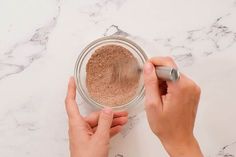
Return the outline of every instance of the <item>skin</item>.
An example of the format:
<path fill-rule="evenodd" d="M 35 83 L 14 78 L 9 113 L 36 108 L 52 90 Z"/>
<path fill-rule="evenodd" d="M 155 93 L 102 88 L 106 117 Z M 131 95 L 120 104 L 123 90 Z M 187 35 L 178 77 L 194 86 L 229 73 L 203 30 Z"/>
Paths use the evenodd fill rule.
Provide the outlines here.
<path fill-rule="evenodd" d="M 160 80 L 156 77 L 154 66 L 168 66 L 177 68 L 177 67 L 172 58 L 166 57 L 157 57 L 151 59 L 145 64 L 144 69 L 145 100 L 145 108 L 150 128 L 153 132 L 160 140 L 165 149 L 171 157 L 203 157 L 197 141 L 193 133 L 194 126 L 198 103 L 200 98 L 200 88 L 189 78 L 182 74 L 177 82 L 167 82 Z M 119 112 L 113 113 L 109 107 L 99 112 L 95 112 L 85 117 L 81 116 L 75 100 L 76 96 L 76 89 L 74 80 L 72 77 L 69 82 L 66 100 L 66 106 L 69 122 L 69 136 L 71 157 L 108 157 L 109 143 L 110 138 L 120 132 L 123 126 L 128 120 L 127 116 L 128 116 L 127 112 Z"/>
<path fill-rule="evenodd" d="M 176 82 L 166 82 L 158 80 L 156 76 L 154 66 L 167 66 L 177 68 L 177 67 L 172 58 L 166 57 L 157 57 L 149 60 L 144 67 L 145 98 L 145 104 L 146 112 L 150 128 L 153 132 L 160 140 L 162 144 L 168 153 L 172 157 L 203 157 L 200 148 L 196 139 L 193 134 L 194 124 L 197 111 L 197 108 L 200 96 L 200 88 L 191 80 L 181 73 L 180 79 Z"/>
<path fill-rule="evenodd" d="M 86 117 L 81 116 L 77 105 L 75 100 L 76 96 L 76 88 L 74 78 L 72 77 L 69 82 L 68 86 L 68 90 L 65 102 L 66 106 L 66 110 L 68 115 L 69 132 L 69 137 L 70 149 L 71 157 L 108 157 L 109 142 L 111 137 L 115 135 L 121 131 L 123 125 L 127 122 L 128 118 L 128 112 L 113 112 L 110 108 L 106 108 L 99 112 L 94 112 Z"/>

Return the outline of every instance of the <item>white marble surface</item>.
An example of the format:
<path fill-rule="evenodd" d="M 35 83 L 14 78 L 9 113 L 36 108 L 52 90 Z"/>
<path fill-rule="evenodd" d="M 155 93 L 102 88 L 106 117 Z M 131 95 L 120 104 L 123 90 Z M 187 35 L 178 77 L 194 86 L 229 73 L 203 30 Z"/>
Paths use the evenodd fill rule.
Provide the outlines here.
<path fill-rule="evenodd" d="M 206 157 L 231 157 L 236 156 L 236 104 L 234 99 L 236 87 L 236 0 L 231 0 L 109 0 L 0 0 L 0 157 L 63 157 L 68 156 L 67 122 L 64 107 L 64 100 L 68 77 L 72 75 L 75 61 L 84 46 L 94 39 L 106 35 L 119 34 L 135 40 L 146 51 L 149 56 L 170 55 L 174 57 L 179 65 L 181 70 L 194 79 L 202 88 L 202 96 L 196 122 L 195 133 Z M 167 156 L 158 139 L 153 135 L 148 127 L 144 112 L 132 116 L 124 131 L 112 140 L 111 145 L 110 157 L 146 157 Z M 86 112 L 86 105 L 79 99 L 81 111 Z"/>

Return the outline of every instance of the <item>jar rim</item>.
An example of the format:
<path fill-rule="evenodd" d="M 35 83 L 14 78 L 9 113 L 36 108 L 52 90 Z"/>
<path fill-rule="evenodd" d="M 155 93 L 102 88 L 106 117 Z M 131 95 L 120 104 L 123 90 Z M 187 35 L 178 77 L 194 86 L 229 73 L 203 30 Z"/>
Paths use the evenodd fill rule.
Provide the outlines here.
<path fill-rule="evenodd" d="M 83 100 L 90 105 L 95 106 L 101 109 L 102 108 L 107 107 L 107 106 L 97 102 L 91 98 L 89 96 L 83 88 L 82 85 L 82 83 L 78 76 L 80 76 L 77 74 L 81 71 L 81 67 L 84 60 L 86 56 L 90 51 L 88 50 L 91 50 L 105 43 L 113 42 L 117 42 L 120 44 L 124 44 L 129 47 L 133 49 L 137 54 L 139 56 L 143 63 L 144 64 L 148 58 L 146 54 L 139 45 L 138 45 L 129 39 L 116 35 L 111 35 L 113 36 L 108 36 L 99 38 L 93 41 L 84 48 L 78 57 L 75 64 L 74 73 L 76 85 L 76 88 Z M 115 110 L 119 110 L 131 108 L 134 104 L 138 103 L 143 99 L 144 95 L 144 86 L 143 83 L 140 91 L 138 95 L 130 100 L 130 101 L 124 104 L 117 106 L 116 106 L 110 107 Z"/>

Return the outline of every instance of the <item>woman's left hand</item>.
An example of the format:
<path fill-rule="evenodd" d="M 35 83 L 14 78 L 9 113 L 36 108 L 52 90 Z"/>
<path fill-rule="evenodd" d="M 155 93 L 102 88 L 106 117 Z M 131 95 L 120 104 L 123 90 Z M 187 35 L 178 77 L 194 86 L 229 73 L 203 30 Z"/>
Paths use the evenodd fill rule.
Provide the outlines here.
<path fill-rule="evenodd" d="M 71 157 L 107 157 L 108 155 L 110 137 L 115 135 L 120 132 L 123 126 L 128 120 L 128 112 L 114 112 L 109 108 L 104 109 L 99 112 L 94 112 L 86 117 L 82 117 L 79 111 L 79 109 L 75 100 L 76 96 L 76 88 L 74 78 L 72 77 L 69 82 L 67 96 L 65 102 L 68 116 L 69 124 L 69 137 Z"/>

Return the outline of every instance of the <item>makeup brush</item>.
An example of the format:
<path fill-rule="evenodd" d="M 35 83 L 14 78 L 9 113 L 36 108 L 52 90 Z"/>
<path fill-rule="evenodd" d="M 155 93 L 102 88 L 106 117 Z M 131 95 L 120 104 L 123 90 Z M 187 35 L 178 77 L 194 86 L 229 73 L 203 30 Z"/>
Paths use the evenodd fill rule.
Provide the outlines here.
<path fill-rule="evenodd" d="M 121 81 L 130 80 L 133 78 L 138 78 L 143 70 L 137 62 L 136 60 L 129 60 L 127 61 L 120 61 L 115 63 L 113 67 L 112 80 L 115 81 Z M 158 78 L 165 81 L 173 81 L 173 82 L 178 80 L 180 76 L 179 70 L 171 67 L 165 66 L 155 66 L 155 71 Z"/>

